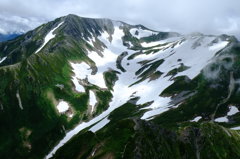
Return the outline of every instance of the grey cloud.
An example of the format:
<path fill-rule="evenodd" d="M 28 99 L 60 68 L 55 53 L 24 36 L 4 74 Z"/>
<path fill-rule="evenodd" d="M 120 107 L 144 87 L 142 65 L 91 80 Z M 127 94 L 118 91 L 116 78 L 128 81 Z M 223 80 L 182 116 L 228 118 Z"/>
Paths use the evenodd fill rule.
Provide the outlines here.
<path fill-rule="evenodd" d="M 17 26 L 12 28 L 17 29 L 19 23 L 20 29 L 25 28 L 25 30 L 31 29 L 42 23 L 70 13 L 81 16 L 97 18 L 108 18 L 116 20 L 120 20 L 132 24 L 142 24 L 153 29 L 163 31 L 174 31 L 182 33 L 198 32 L 202 32 L 206 34 L 231 34 L 240 37 L 240 12 L 239 8 L 240 4 L 240 0 L 200 0 L 198 1 L 192 0 L 123 0 L 119 1 L 105 0 L 30 0 L 1 0 L 0 5 L 0 21 L 2 16 L 11 17 L 20 17 L 20 20 L 15 18 L 10 22 Z M 0 31 L 4 28 L 0 24 Z M 5 20 L 6 26 L 9 22 Z"/>
<path fill-rule="evenodd" d="M 0 14 L 0 22 L 1 20 L 0 29 L 0 34 L 18 33 L 23 33 L 34 28 L 39 25 L 41 25 L 44 21 L 39 18 L 31 17 L 24 18 L 24 17 L 9 15 L 4 15 Z"/>

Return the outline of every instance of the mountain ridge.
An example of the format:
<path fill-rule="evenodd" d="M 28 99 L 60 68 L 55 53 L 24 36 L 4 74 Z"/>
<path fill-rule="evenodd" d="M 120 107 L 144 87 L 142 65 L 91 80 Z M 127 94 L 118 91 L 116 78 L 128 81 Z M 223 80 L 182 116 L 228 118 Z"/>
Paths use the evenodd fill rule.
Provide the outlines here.
<path fill-rule="evenodd" d="M 183 35 L 171 32 L 160 32 L 148 29 L 139 25 L 129 25 L 125 23 L 106 19 L 98 19 L 84 18 L 73 15 L 68 15 L 42 25 L 31 31 L 11 41 L 0 43 L 0 76 L 5 78 L 0 83 L 0 117 L 1 135 L 0 156 L 4 158 L 63 158 L 102 158 L 106 157 L 119 158 L 190 158 L 220 158 L 239 157 L 240 153 L 233 145 L 239 140 L 238 126 L 239 122 L 239 90 L 239 43 L 235 37 L 224 35 L 216 36 L 199 34 Z M 206 142 L 215 146 L 204 148 Z M 224 138 L 222 142 L 216 140 L 220 136 Z M 89 139 L 90 144 L 84 148 Z M 10 153 L 12 149 L 15 149 L 14 153 Z M 143 145 L 148 142 L 148 147 Z M 162 147 L 161 151 L 156 146 Z M 218 137 L 217 132 L 221 132 Z M 165 150 L 165 146 L 170 148 Z"/>

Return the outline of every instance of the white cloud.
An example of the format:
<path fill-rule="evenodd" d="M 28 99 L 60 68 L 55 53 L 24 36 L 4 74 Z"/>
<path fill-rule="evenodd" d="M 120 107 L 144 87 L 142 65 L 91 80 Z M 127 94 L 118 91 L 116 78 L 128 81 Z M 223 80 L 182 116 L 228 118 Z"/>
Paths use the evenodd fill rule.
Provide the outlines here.
<path fill-rule="evenodd" d="M 1 34 L 16 33 L 23 33 L 32 29 L 36 27 L 46 21 L 40 18 L 32 17 L 26 17 L 26 18 L 14 15 L 2 14 L 0 14 L 0 22 L 1 20 L 0 27 L 0 32 Z"/>
<path fill-rule="evenodd" d="M 150 28 L 157 30 L 169 30 L 183 33 L 196 32 L 196 31 L 208 34 L 220 34 L 224 33 L 229 34 L 240 35 L 240 12 L 239 8 L 240 4 L 240 0 L 201 0 L 199 1 L 191 0 L 123 0 L 119 1 L 105 0 L 48 0 L 0 0 L 0 15 L 4 15 L 8 18 L 14 20 L 10 22 L 5 20 L 6 24 L 10 23 L 15 25 L 19 24 L 21 30 L 26 30 L 35 27 L 44 21 L 51 20 L 58 17 L 72 13 L 80 16 L 100 18 L 101 17 L 124 21 L 133 24 L 142 24 Z M 0 28 L 5 29 L 1 23 Z M 21 17 L 19 20 L 16 16 Z"/>

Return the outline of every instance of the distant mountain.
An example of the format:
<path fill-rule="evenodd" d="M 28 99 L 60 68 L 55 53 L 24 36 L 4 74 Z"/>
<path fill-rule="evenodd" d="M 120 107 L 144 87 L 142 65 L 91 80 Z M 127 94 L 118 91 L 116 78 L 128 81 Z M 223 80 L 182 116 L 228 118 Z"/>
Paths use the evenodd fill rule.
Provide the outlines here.
<path fill-rule="evenodd" d="M 240 120 L 239 106 L 240 102 L 239 82 L 240 76 L 240 43 L 235 37 L 226 35 L 215 36 L 198 33 L 183 35 L 173 32 L 162 32 L 149 29 L 141 25 L 130 25 L 123 22 L 106 19 L 94 19 L 68 15 L 47 23 L 12 40 L 0 43 L 0 96 L 0 158 L 18 159 L 46 158 L 67 159 L 106 158 L 171 159 L 175 158 L 182 159 L 194 158 L 199 159 L 219 159 L 240 158 L 240 136 L 239 132 Z"/>
<path fill-rule="evenodd" d="M 0 34 L 0 42 L 11 40 L 15 38 L 21 34 Z"/>

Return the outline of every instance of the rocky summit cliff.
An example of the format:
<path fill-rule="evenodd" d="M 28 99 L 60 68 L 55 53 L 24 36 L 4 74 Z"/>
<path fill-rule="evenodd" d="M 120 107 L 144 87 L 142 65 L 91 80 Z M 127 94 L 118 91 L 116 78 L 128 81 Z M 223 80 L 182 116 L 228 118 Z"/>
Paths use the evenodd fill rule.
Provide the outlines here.
<path fill-rule="evenodd" d="M 235 37 L 226 35 L 206 35 L 199 33 L 184 35 L 173 32 L 164 32 L 152 30 L 140 25 L 130 25 L 123 22 L 106 19 L 95 19 L 79 17 L 75 15 L 68 15 L 45 24 L 14 39 L 0 43 L 0 158 L 17 159 L 40 159 L 44 158 L 67 159 L 116 159 L 121 158 L 132 159 L 208 159 L 221 159 L 240 158 L 240 115 L 239 111 L 240 103 L 239 81 L 240 77 L 240 43 Z"/>

